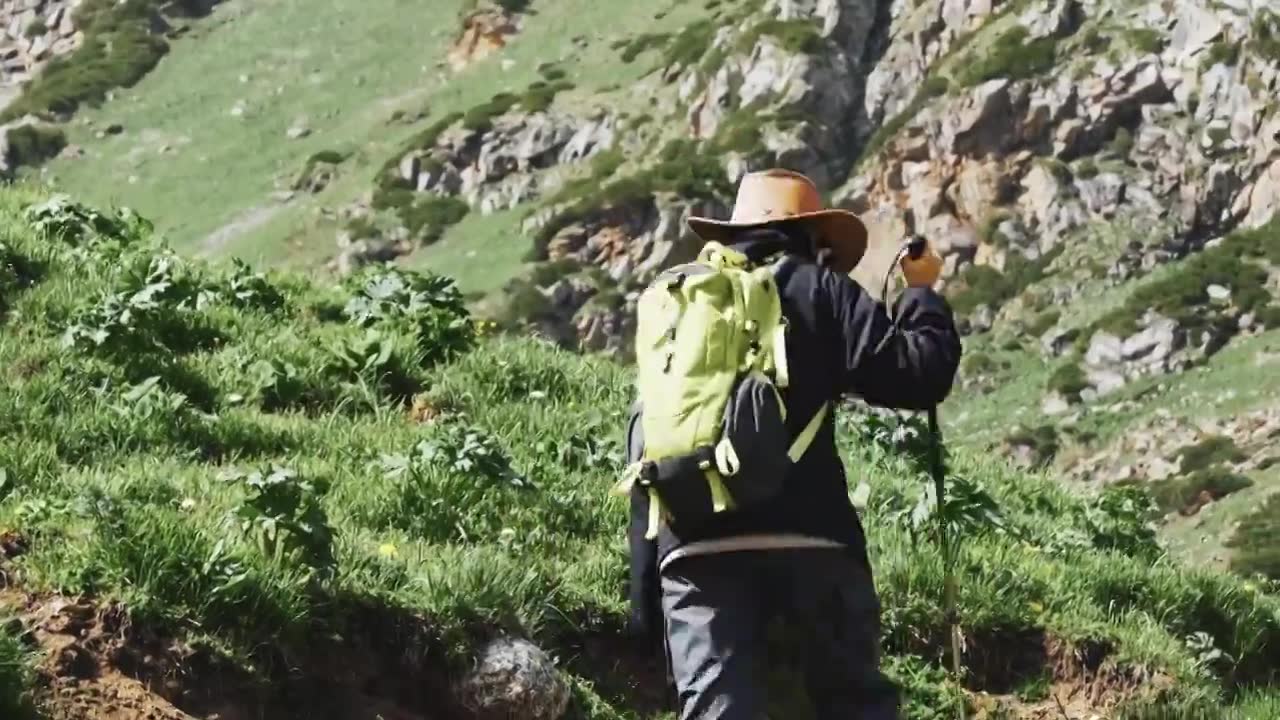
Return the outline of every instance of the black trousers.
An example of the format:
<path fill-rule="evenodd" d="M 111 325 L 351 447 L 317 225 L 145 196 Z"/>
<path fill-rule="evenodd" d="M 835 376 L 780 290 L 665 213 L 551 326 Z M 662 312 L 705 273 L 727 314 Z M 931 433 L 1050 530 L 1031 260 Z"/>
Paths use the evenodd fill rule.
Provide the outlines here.
<path fill-rule="evenodd" d="M 662 603 L 665 620 L 668 658 L 678 693 L 681 720 L 760 720 L 766 717 L 766 668 L 767 630 L 777 621 L 785 631 L 785 645 L 799 655 L 785 661 L 796 665 L 813 711 L 820 720 L 896 720 L 899 706 L 897 687 L 879 671 L 879 601 L 865 560 L 840 549 L 789 549 L 734 552 L 686 557 L 671 562 L 661 573 Z"/>

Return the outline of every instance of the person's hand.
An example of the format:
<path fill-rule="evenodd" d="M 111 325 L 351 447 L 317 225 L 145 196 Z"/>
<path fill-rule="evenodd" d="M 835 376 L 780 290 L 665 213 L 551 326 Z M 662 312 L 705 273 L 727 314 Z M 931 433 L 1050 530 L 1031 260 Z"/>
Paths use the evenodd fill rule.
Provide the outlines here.
<path fill-rule="evenodd" d="M 931 287 L 937 282 L 943 268 L 943 261 L 933 250 L 930 244 L 926 243 L 923 251 L 918 258 L 913 259 L 909 254 L 903 257 L 901 266 L 906 283 L 908 287 Z"/>

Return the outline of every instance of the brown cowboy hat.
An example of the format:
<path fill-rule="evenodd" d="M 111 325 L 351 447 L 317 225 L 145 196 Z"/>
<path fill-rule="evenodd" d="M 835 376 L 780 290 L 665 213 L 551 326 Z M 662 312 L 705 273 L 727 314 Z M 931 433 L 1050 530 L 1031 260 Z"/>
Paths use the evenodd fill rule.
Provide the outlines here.
<path fill-rule="evenodd" d="M 833 254 L 833 268 L 842 273 L 849 273 L 857 266 L 867 247 L 867 229 L 857 215 L 844 210 L 823 208 L 819 191 L 810 179 L 799 173 L 779 168 L 745 174 L 740 183 L 731 218 L 727 221 L 693 216 L 688 221 L 689 228 L 703 240 L 722 242 L 730 238 L 735 231 L 784 220 L 803 222 Z"/>

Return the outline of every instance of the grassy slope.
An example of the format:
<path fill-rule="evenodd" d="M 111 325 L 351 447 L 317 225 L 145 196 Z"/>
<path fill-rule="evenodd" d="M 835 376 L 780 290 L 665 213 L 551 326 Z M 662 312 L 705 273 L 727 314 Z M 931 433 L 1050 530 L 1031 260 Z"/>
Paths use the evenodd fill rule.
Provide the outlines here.
<path fill-rule="evenodd" d="M 82 117 L 100 126 L 118 121 L 127 131 L 100 141 L 77 123 L 69 139 L 87 150 L 86 158 L 53 162 L 49 168 L 62 188 L 102 204 L 118 202 L 147 213 L 178 247 L 227 252 L 253 260 L 307 262 L 333 254 L 337 226 L 317 219 L 316 210 L 349 202 L 370 189 L 374 171 L 419 127 L 390 122 L 395 111 L 429 112 L 427 121 L 475 106 L 500 91 L 521 91 L 538 77 L 539 64 L 559 61 L 579 90 L 561 98 L 568 105 L 617 104 L 624 88 L 650 67 L 644 60 L 623 65 L 609 45 L 629 27 L 674 28 L 701 10 L 682 5 L 664 13 L 648 3 L 607 3 L 579 0 L 532 5 L 525 29 L 504 52 L 455 74 L 438 67 L 457 28 L 461 0 L 436 0 L 429 8 L 400 0 L 372 0 L 356 4 L 334 0 L 282 0 L 265 4 L 232 0 L 202 22 L 138 85 Z M 298 199 L 281 210 L 270 197 L 278 180 L 288 184 L 312 154 L 323 149 L 354 153 L 336 182 L 322 195 Z M 503 257 L 521 257 L 528 243 L 514 231 L 514 215 L 482 220 Z M 470 237 L 470 223 L 451 235 L 441 249 L 426 252 L 421 262 L 461 270 L 454 248 Z M 213 232 L 239 220 L 250 229 L 224 243 L 205 243 Z M 297 118 L 305 118 L 313 133 L 303 140 L 288 141 L 284 134 Z M 516 264 L 508 259 L 496 271 L 510 275 Z M 245 116 L 234 117 L 230 110 L 243 100 Z M 497 281 L 487 275 L 476 284 L 483 289 Z"/>
<path fill-rule="evenodd" d="M 381 358 L 340 310 L 358 292 L 354 286 L 326 290 L 286 276 L 261 277 L 182 261 L 165 272 L 174 285 L 131 327 L 111 326 L 104 346 L 61 347 L 67 326 L 102 327 L 86 315 L 106 288 L 142 287 L 128 277 L 160 252 L 145 243 L 146 230 L 124 232 L 127 248 L 86 235 L 79 251 L 32 231 L 21 215 L 27 196 L 0 192 L 0 234 L 15 279 L 3 289 L 7 312 L 0 354 L 7 378 L 0 391 L 0 464 L 8 476 L 0 495 L 0 528 L 24 532 L 32 547 L 11 568 L 28 588 L 93 593 L 126 601 L 137 619 L 211 637 L 247 658 L 261 638 L 301 639 L 360 597 L 425 614 L 455 646 L 463 629 L 498 624 L 531 634 L 554 649 L 592 627 L 616 633 L 623 610 L 625 508 L 604 494 L 618 466 L 616 438 L 630 383 L 625 370 L 524 340 L 491 339 L 457 359 L 433 362 L 441 344 L 423 335 L 449 313 L 373 322 L 390 352 Z M 961 606 L 978 665 L 983 654 L 1004 652 L 1011 633 L 1047 634 L 1070 643 L 1104 643 L 1117 663 L 1153 669 L 1178 681 L 1163 708 L 1219 698 L 1218 673 L 1257 682 L 1280 662 L 1280 600 L 1223 575 L 1180 568 L 1151 555 L 1139 515 L 1118 505 L 1084 504 L 1043 478 L 1014 473 L 979 453 L 955 458 L 955 475 L 976 480 L 992 492 L 1005 517 L 1003 534 L 982 523 L 966 531 Z M 844 424 L 848 461 L 873 487 L 867 521 L 885 607 L 885 635 L 895 673 L 908 685 L 913 717 L 928 718 L 950 693 L 939 681 L 942 563 L 932 541 L 913 542 L 906 517 L 920 486 L 917 464 L 876 437 L 876 426 Z M 313 520 L 333 534 L 287 534 L 298 557 L 273 557 L 255 538 L 225 526 L 226 513 L 251 507 L 248 485 L 219 478 L 229 467 L 263 468 L 289 466 L 318 489 L 297 486 L 301 506 L 283 515 Z M 628 717 L 623 699 L 598 695 L 578 677 L 578 717 Z M 1182 638 L 1205 631 L 1238 663 L 1203 667 Z M 409 419 L 408 396 L 420 393 L 421 403 L 459 415 L 424 425 Z M 1034 663 L 1014 677 L 1016 687 L 1040 688 L 1043 671 Z M 202 309 L 181 308 L 172 293 L 200 293 L 208 300 Z M 408 474 L 388 473 L 384 455 L 408 456 Z M 259 305 L 275 288 L 286 301 L 278 310 Z M 336 362 L 335 346 L 356 357 L 356 367 Z M 515 483 L 510 468 L 533 484 Z"/>

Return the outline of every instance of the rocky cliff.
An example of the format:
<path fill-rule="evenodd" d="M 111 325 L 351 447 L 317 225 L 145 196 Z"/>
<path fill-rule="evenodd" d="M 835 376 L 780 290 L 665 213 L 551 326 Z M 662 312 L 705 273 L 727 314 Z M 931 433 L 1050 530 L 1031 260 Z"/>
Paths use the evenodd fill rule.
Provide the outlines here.
<path fill-rule="evenodd" d="M 1099 285 L 1117 285 L 1212 243 L 1233 230 L 1264 225 L 1280 204 L 1280 120 L 1274 99 L 1280 84 L 1280 26 L 1269 3 L 1168 3 L 1018 2 L 776 2 L 727 4 L 672 37 L 637 36 L 615 45 L 624 56 L 656 57 L 653 72 L 629 92 L 630 104 L 585 114 L 558 107 L 554 73 L 519 97 L 508 94 L 455 119 L 390 164 L 390 184 L 422 194 L 463 198 L 478 213 L 538 203 L 523 222 L 535 259 L 570 262 L 603 272 L 610 290 L 624 297 L 659 268 L 688 257 L 694 248 L 682 224 L 692 210 L 723 211 L 739 176 L 751 169 L 778 164 L 805 172 L 830 191 L 834 202 L 866 215 L 895 237 L 911 231 L 928 237 L 947 259 L 946 281 L 975 332 L 1025 312 L 1018 296 L 1029 278 L 1053 275 L 1041 295 L 1060 305 Z M 1221 337 L 1181 337 L 1165 318 L 1152 317 L 1127 337 L 1102 336 L 1089 354 L 1091 387 L 1103 393 L 1126 372 L 1176 368 L 1180 348 L 1216 349 Z M 581 312 L 588 298 L 605 291 L 595 279 L 558 277 L 541 289 L 551 304 L 532 313 L 557 336 L 592 348 L 625 349 L 626 302 L 615 313 Z M 1070 347 L 1049 329 L 1046 343 L 1051 357 Z M 1102 241 L 1099 229 L 1124 226 L 1134 231 Z M 1234 317 L 1247 330 L 1260 316 L 1241 311 Z"/>

